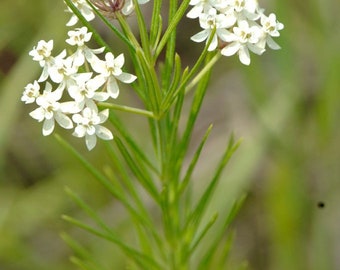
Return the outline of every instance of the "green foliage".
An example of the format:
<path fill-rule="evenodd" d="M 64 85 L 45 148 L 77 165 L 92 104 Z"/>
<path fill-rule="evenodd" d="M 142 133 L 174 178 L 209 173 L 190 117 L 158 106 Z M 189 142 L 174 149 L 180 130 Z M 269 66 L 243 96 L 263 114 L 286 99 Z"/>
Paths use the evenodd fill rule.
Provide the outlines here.
<path fill-rule="evenodd" d="M 0 11 L 2 21 L 0 49 L 2 58 L 8 48 L 17 56 L 14 66 L 1 76 L 0 101 L 0 230 L 2 237 L 0 244 L 0 269 L 13 270 L 75 269 L 66 262 L 70 251 L 51 234 L 63 230 L 62 238 L 74 251 L 71 260 L 79 269 L 190 269 L 300 269 L 337 269 L 335 257 L 337 246 L 337 212 L 339 181 L 339 115 L 339 36 L 335 21 L 340 5 L 327 0 L 319 7 L 317 0 L 306 6 L 295 2 L 272 2 L 286 27 L 279 42 L 283 49 L 260 59 L 254 58 L 252 67 L 231 69 L 225 59 L 217 65 L 222 71 L 210 72 L 220 56 L 207 52 L 208 44 L 194 63 L 189 64 L 184 54 L 177 50 L 181 45 L 176 38 L 176 31 L 190 1 L 171 1 L 168 24 L 161 16 L 162 1 L 153 1 L 150 29 L 140 9 L 136 9 L 139 36 L 135 36 L 124 18 L 118 17 L 118 27 L 98 12 L 98 16 L 117 39 L 114 43 L 103 39 L 87 21 L 75 10 L 81 21 L 93 32 L 98 44 L 105 46 L 108 51 L 116 49 L 111 44 L 121 43 L 128 48 L 139 79 L 132 85 L 144 109 L 118 104 L 101 104 L 101 108 L 110 108 L 114 113 L 109 117 L 116 133 L 113 143 L 106 143 L 92 156 L 82 152 L 75 143 L 58 135 L 57 139 L 64 147 L 60 149 L 50 138 L 40 138 L 35 127 L 19 118 L 19 101 L 22 87 L 29 81 L 33 80 L 36 66 L 27 58 L 27 53 L 40 38 L 63 40 L 65 33 L 61 17 L 63 6 L 50 1 L 24 2 L 2 1 Z M 20 178 L 23 162 L 34 175 L 33 167 L 24 157 L 28 151 L 30 155 L 43 151 L 40 170 L 45 170 L 43 159 L 56 166 L 34 183 L 24 187 L 28 172 Z M 244 141 L 226 173 L 221 173 L 239 144 L 231 138 L 225 150 L 221 148 L 230 129 L 237 129 L 245 126 Z M 217 128 L 218 135 L 209 123 L 219 118 L 215 114 L 225 117 L 233 103 L 237 104 L 235 113 L 231 113 L 228 131 Z M 232 233 L 230 226 L 245 199 L 245 206 L 237 219 L 236 233 Z M 228 95 L 229 88 L 237 97 L 222 108 L 220 99 L 235 98 Z M 31 37 L 15 34 L 26 32 L 29 25 L 33 25 L 35 34 Z M 18 148 L 19 140 L 32 141 L 32 147 Z M 214 98 L 212 103 L 203 103 L 207 90 Z M 250 191 L 249 197 L 235 200 L 245 190 Z M 70 186 L 67 192 L 72 201 L 66 200 L 62 187 Z M 324 201 L 326 206 L 323 210 L 316 207 L 318 200 Z M 243 258 L 249 259 L 249 267 L 239 265 Z M 208 125 L 200 116 L 205 115 L 210 111 Z M 213 145 L 221 153 L 207 151 Z M 8 16 L 8 10 L 13 10 L 18 16 Z M 57 219 L 61 214 L 69 224 Z M 226 77 L 222 86 L 218 83 L 221 77 Z M 125 94 L 124 100 L 136 96 Z M 16 134 L 27 134 L 23 139 Z M 15 160 L 10 163 L 14 150 Z M 71 0 L 65 0 L 71 8 Z M 188 40 L 191 33 L 185 33 Z M 73 158 L 64 153 L 72 153 Z"/>

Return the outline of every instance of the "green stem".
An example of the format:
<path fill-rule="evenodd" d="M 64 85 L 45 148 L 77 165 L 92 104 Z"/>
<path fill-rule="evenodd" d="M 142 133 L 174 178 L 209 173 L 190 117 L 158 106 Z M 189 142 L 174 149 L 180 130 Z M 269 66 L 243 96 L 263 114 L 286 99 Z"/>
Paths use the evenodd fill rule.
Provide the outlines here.
<path fill-rule="evenodd" d="M 97 105 L 101 108 L 105 108 L 122 111 L 132 113 L 142 115 L 151 118 L 155 118 L 155 115 L 150 111 L 145 110 L 127 106 L 110 103 L 102 102 L 101 102 Z"/>

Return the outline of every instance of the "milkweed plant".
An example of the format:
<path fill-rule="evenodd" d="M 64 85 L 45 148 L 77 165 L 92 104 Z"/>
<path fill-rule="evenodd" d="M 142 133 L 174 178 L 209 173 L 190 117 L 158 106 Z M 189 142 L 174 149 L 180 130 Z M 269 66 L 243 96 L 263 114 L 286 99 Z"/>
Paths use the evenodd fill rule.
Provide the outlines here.
<path fill-rule="evenodd" d="M 54 40 L 40 40 L 28 54 L 42 67 L 39 78 L 25 87 L 21 100 L 35 108 L 28 114 L 42 124 L 42 135 L 47 136 L 61 128 L 70 130 L 72 135 L 85 141 L 86 148 L 90 151 L 95 151 L 96 144 L 103 143 L 113 165 L 98 169 L 83 157 L 82 153 L 60 136 L 55 136 L 122 205 L 129 215 L 134 228 L 134 238 L 131 243 L 124 239 L 95 212 L 80 196 L 68 189 L 68 193 L 74 200 L 94 221 L 94 227 L 69 216 L 63 217 L 71 223 L 118 246 L 127 257 L 127 269 L 167 269 L 175 270 L 198 269 L 226 269 L 225 259 L 227 251 L 219 253 L 220 246 L 227 250 L 228 241 L 223 237 L 228 226 L 237 212 L 241 200 L 237 200 L 229 212 L 219 216 L 225 224 L 214 233 L 215 238 L 205 239 L 208 232 L 214 230 L 217 214 L 207 214 L 207 208 L 222 172 L 239 143 L 231 137 L 202 194 L 191 198 L 193 172 L 212 127 L 208 128 L 193 154 L 189 158 L 188 150 L 196 120 L 207 89 L 212 70 L 217 61 L 228 61 L 223 57 L 236 56 L 244 66 L 251 63 L 250 52 L 261 55 L 269 48 L 274 50 L 281 49 L 274 39 L 284 27 L 273 12 L 267 16 L 256 0 L 150 0 L 64 0 L 70 18 L 66 25 L 68 29 L 65 49 L 58 53 L 54 53 Z M 183 67 L 181 57 L 176 51 L 177 26 L 181 20 L 195 19 L 202 29 L 197 33 L 193 33 L 188 42 L 202 43 L 202 51 L 190 67 Z M 145 117 L 150 137 L 143 139 L 152 142 L 152 151 L 137 142 L 116 114 L 117 110 Z M 130 55 L 125 55 L 115 48 L 115 44 L 108 44 L 92 24 L 94 19 L 101 20 L 126 48 Z M 136 93 L 142 104 L 140 108 L 127 106 L 119 102 L 120 87 L 124 85 Z M 72 260 L 83 269 L 101 269 L 87 258 L 81 256 Z M 182 114 L 183 106 L 189 92 L 194 92 L 188 114 Z M 149 16 L 142 13 L 141 5 L 148 5 L 152 12 Z M 64 234 L 64 239 L 77 250 L 76 242 Z M 138 25 L 138 31 L 133 31 L 129 22 L 134 18 Z M 128 68 L 124 67 L 126 58 L 134 65 Z M 168 12 L 167 20 L 161 16 L 164 10 Z M 92 40 L 96 41 L 97 47 L 92 48 Z M 184 128 L 179 129 L 179 122 L 184 123 Z M 200 249 L 200 257 L 194 254 Z M 206 214 L 211 218 L 203 219 Z"/>

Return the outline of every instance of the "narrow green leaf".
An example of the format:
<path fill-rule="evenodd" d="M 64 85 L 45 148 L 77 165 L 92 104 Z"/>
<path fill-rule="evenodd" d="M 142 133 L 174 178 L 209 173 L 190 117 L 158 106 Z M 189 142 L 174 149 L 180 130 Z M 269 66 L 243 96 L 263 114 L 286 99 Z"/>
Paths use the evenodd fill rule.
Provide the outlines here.
<path fill-rule="evenodd" d="M 204 226 L 201 232 L 200 232 L 191 246 L 189 252 L 190 253 L 186 255 L 189 256 L 195 251 L 195 250 L 201 241 L 209 230 L 215 223 L 218 217 L 218 215 L 216 212 L 211 218 L 208 223 Z"/>
<path fill-rule="evenodd" d="M 209 54 L 208 48 L 213 39 L 214 34 L 216 30 L 217 29 L 214 29 L 210 36 L 208 41 L 205 46 L 203 51 L 200 55 L 198 59 L 190 70 L 187 68 L 183 73 L 180 85 L 176 88 L 170 90 L 164 98 L 163 98 L 161 107 L 163 112 L 166 112 L 174 101 L 179 92 L 184 91 L 188 84 L 188 83 L 192 77 L 196 74 L 203 63 L 204 61 L 206 65 L 212 57 L 211 56 L 212 53 Z"/>
<path fill-rule="evenodd" d="M 137 18 L 139 28 L 139 32 L 141 39 L 142 47 L 146 57 L 150 62 L 151 58 L 151 54 L 150 49 L 151 49 L 149 41 L 149 39 L 145 22 L 144 17 L 140 9 L 140 8 L 139 4 L 137 0 L 133 0 L 135 11 Z"/>
<path fill-rule="evenodd" d="M 115 15 L 126 37 L 129 41 L 134 47 L 135 48 L 131 48 L 133 52 L 137 50 L 142 50 L 142 49 L 132 30 L 127 22 L 125 17 L 124 16 L 124 15 L 119 12 L 116 12 Z"/>
<path fill-rule="evenodd" d="M 153 222 L 149 212 L 146 206 L 143 202 L 138 191 L 136 189 L 136 184 L 131 181 L 131 178 L 128 174 L 128 169 L 124 167 L 121 160 L 117 157 L 117 151 L 112 146 L 112 144 L 107 144 L 107 149 L 110 156 L 112 160 L 112 167 L 106 168 L 107 174 L 110 174 L 110 179 L 113 178 L 119 188 L 121 193 L 125 192 L 129 200 L 133 200 L 137 206 L 136 210 L 146 219 L 148 223 L 142 224 L 137 218 L 137 220 L 132 216 L 131 216 L 136 230 L 140 239 L 140 243 L 147 244 L 151 246 L 151 243 L 155 242 L 158 248 L 153 248 L 164 258 L 165 254 L 164 253 L 163 246 L 164 246 L 161 238 L 157 231 L 157 229 Z M 122 184 L 118 183 L 120 182 L 114 175 L 118 175 L 121 179 Z M 122 185 L 127 189 L 127 192 L 123 189 Z M 148 243 L 144 243 L 147 239 Z"/>
<path fill-rule="evenodd" d="M 162 16 L 159 14 L 161 14 L 162 0 L 156 0 L 158 1 L 153 1 L 153 9 L 151 22 L 150 31 L 150 42 L 153 49 L 155 48 L 157 43 L 158 43 L 159 37 L 162 31 Z"/>
<path fill-rule="evenodd" d="M 155 63 L 157 59 L 154 54 L 160 39 L 162 34 L 163 28 L 163 20 L 161 14 L 158 14 L 159 19 L 158 20 L 158 25 L 154 25 L 158 28 L 156 28 L 157 32 L 155 34 L 155 38 L 152 37 L 151 42 L 153 56 L 153 60 Z M 157 1 L 156 1 L 154 2 L 159 2 Z M 151 26 L 152 28 L 152 25 Z M 152 35 L 152 32 L 151 33 Z"/>
<path fill-rule="evenodd" d="M 126 144 L 129 148 L 134 154 L 135 158 L 139 161 L 147 165 L 156 175 L 160 175 L 159 171 L 156 167 L 153 162 L 150 161 L 149 157 L 146 156 L 144 152 L 137 144 L 133 138 L 128 132 L 121 121 L 114 114 L 110 114 L 109 118 L 110 122 L 114 125 L 115 129 L 117 130 L 124 140 Z"/>
<path fill-rule="evenodd" d="M 198 160 L 200 156 L 202 150 L 209 136 L 213 126 L 211 125 L 210 125 L 207 130 L 198 147 L 190 163 L 186 173 L 183 179 L 179 188 L 179 192 L 180 194 L 183 193 L 187 186 L 191 178 L 193 172 L 196 166 Z"/>
<path fill-rule="evenodd" d="M 135 208 L 131 206 L 130 202 L 126 200 L 126 198 L 120 193 L 116 190 L 114 185 L 102 174 L 96 169 L 79 153 L 68 143 L 59 136 L 60 135 L 55 134 L 56 139 L 68 150 L 74 155 L 91 174 L 115 197 L 122 203 L 129 212 L 129 213 L 143 224 L 150 226 L 150 223 L 138 212 L 137 212 Z"/>
<path fill-rule="evenodd" d="M 204 211 L 208 204 L 216 187 L 221 174 L 231 157 L 234 152 L 235 152 L 239 145 L 239 142 L 235 144 L 234 141 L 233 136 L 231 136 L 228 146 L 223 156 L 222 157 L 213 177 L 209 184 L 193 211 L 192 214 L 187 223 L 187 226 L 193 227 L 195 231 L 198 227 L 199 225 L 203 215 L 205 211 Z"/>
<path fill-rule="evenodd" d="M 176 27 L 173 27 L 173 28 L 170 35 L 166 45 L 165 60 L 165 66 L 163 70 L 162 79 L 162 88 L 166 91 L 168 91 L 170 84 L 173 71 L 174 60 L 175 58 L 175 53 L 176 41 L 177 31 Z M 169 1 L 168 16 L 168 24 L 170 25 L 172 22 L 177 10 L 178 2 L 177 0 L 171 0 L 173 1 Z"/>
<path fill-rule="evenodd" d="M 139 251 L 132 248 L 120 241 L 119 238 L 114 237 L 112 234 L 107 234 L 89 226 L 78 220 L 66 215 L 63 215 L 62 218 L 66 221 L 67 221 L 76 226 L 94 235 L 103 239 L 111 242 L 115 244 L 121 248 L 123 252 L 124 252 L 139 265 L 145 268 L 142 269 L 161 269 L 157 262 L 156 263 L 153 259 L 146 255 L 139 252 Z"/>
<path fill-rule="evenodd" d="M 139 182 L 157 203 L 159 203 L 159 195 L 157 189 L 157 188 L 153 182 L 152 178 L 143 167 L 142 164 L 137 164 L 131 156 L 130 154 L 122 143 L 120 139 L 116 137 L 115 142 L 122 155 Z"/>
<path fill-rule="evenodd" d="M 189 5 L 190 0 L 183 0 L 183 1 L 177 10 L 177 11 L 173 17 L 172 16 L 171 21 L 166 30 L 157 47 L 155 54 L 155 59 L 157 59 L 160 54 L 165 46 L 166 46 L 168 41 L 172 34 L 174 30 L 175 29 L 182 18 L 187 9 L 187 8 Z"/>
<path fill-rule="evenodd" d="M 153 64 L 149 63 L 140 49 L 139 48 L 136 52 L 136 56 L 139 62 L 139 66 L 142 70 L 145 81 L 145 87 L 144 89 L 147 93 L 148 103 L 151 104 L 150 108 L 147 108 L 152 110 L 155 116 L 158 117 L 159 115 L 160 95 L 161 93 L 156 72 L 154 68 Z"/>
<path fill-rule="evenodd" d="M 180 82 L 182 73 L 181 60 L 180 56 L 177 53 L 175 56 L 175 66 L 174 70 L 173 77 L 171 84 L 168 90 L 166 90 L 170 93 L 174 93 L 178 87 L 178 86 Z"/>
<path fill-rule="evenodd" d="M 100 262 L 95 261 L 93 257 L 89 251 L 88 251 L 75 240 L 72 237 L 65 233 L 61 233 L 61 237 L 75 253 L 76 255 L 80 257 L 79 259 L 74 257 L 71 258 L 71 261 L 77 265 L 85 269 L 98 270 L 106 270 L 98 263 Z"/>
<path fill-rule="evenodd" d="M 210 79 L 210 75 L 211 71 L 210 71 L 202 78 L 197 87 L 193 101 L 192 101 L 190 113 L 188 118 L 184 132 L 184 133 L 180 142 L 180 147 L 176 148 L 178 149 L 177 158 L 178 162 L 176 166 L 180 168 L 181 164 L 180 162 L 184 157 L 187 151 L 190 140 L 193 130 L 194 125 L 195 123 L 203 101 L 208 85 Z"/>
<path fill-rule="evenodd" d="M 169 161 L 169 168 L 171 171 L 172 178 L 178 179 L 177 182 L 178 182 L 180 178 L 179 176 L 180 170 L 175 170 L 175 166 L 178 161 L 176 155 L 176 151 L 178 143 L 179 138 L 178 137 L 178 131 L 179 123 L 181 116 L 182 109 L 184 102 L 184 97 L 185 97 L 184 93 L 182 93 L 178 95 L 177 103 L 176 101 L 170 128 L 169 129 L 170 137 L 169 135 L 167 150 L 170 156 Z"/>
<path fill-rule="evenodd" d="M 229 211 L 228 216 L 227 214 L 224 222 L 223 225 L 220 230 L 216 235 L 215 239 L 207 250 L 206 254 L 201 260 L 199 264 L 199 266 L 200 266 L 198 270 L 202 270 L 209 269 L 208 267 L 213 258 L 214 255 L 219 246 L 219 244 L 230 224 L 234 219 L 236 215 L 239 211 L 245 200 L 246 196 L 244 195 L 238 199 L 234 202 Z M 231 243 L 228 244 L 231 245 Z M 231 238 L 230 241 L 232 240 Z"/>
<path fill-rule="evenodd" d="M 116 234 L 111 230 L 93 209 L 88 205 L 76 194 L 70 189 L 66 187 L 65 191 L 78 206 L 85 211 L 90 218 L 97 223 L 97 225 L 101 228 L 109 235 L 113 238 L 117 238 Z"/>

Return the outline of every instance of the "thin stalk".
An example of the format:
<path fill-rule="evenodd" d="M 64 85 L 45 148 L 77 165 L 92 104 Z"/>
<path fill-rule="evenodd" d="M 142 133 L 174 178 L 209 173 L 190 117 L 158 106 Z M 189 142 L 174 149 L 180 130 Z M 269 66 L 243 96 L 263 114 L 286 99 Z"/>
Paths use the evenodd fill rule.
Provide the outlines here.
<path fill-rule="evenodd" d="M 169 88 L 170 83 L 173 71 L 174 60 L 175 54 L 176 40 L 177 29 L 178 28 L 174 27 L 169 37 L 166 47 L 165 61 L 165 65 L 162 76 L 163 80 L 162 79 L 163 84 L 162 86 L 165 90 L 166 92 Z M 169 5 L 168 22 L 169 26 L 171 24 L 172 20 L 176 13 L 178 4 L 177 5 L 177 0 L 172 0 L 174 1 L 170 1 Z"/>
<path fill-rule="evenodd" d="M 160 54 L 165 46 L 166 46 L 168 41 L 171 36 L 173 31 L 176 27 L 186 11 L 189 5 L 190 0 L 184 0 L 179 7 L 174 15 L 171 19 L 171 21 L 163 36 L 160 41 L 156 49 L 155 56 L 154 54 L 154 59 L 157 59 Z"/>
<path fill-rule="evenodd" d="M 161 15 L 162 0 L 156 0 L 158 1 L 153 1 L 154 4 L 153 9 L 151 22 L 150 35 L 150 42 L 153 49 L 156 48 L 156 45 L 158 41 L 160 32 L 161 32 L 162 23 L 161 22 L 161 18 L 160 13 Z"/>
<path fill-rule="evenodd" d="M 101 108 L 105 108 L 122 111 L 136 114 L 145 116 L 151 118 L 155 118 L 155 116 L 153 113 L 153 112 L 145 110 L 127 106 L 123 105 L 114 104 L 114 103 L 101 102 L 97 105 Z"/>

